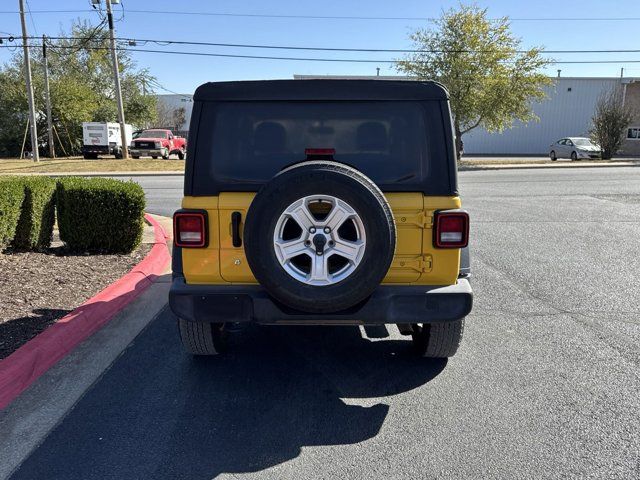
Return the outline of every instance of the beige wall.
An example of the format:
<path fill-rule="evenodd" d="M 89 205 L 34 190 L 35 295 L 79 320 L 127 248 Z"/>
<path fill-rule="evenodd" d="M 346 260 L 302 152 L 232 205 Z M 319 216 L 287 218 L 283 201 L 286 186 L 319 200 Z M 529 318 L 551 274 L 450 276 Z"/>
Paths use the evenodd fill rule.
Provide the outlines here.
<path fill-rule="evenodd" d="M 634 119 L 629 127 L 635 127 L 640 128 L 640 81 L 638 81 L 626 85 L 625 105 L 629 106 L 635 114 Z M 640 156 L 640 139 L 636 139 L 634 140 L 625 140 L 621 149 L 620 154 L 627 155 Z"/>

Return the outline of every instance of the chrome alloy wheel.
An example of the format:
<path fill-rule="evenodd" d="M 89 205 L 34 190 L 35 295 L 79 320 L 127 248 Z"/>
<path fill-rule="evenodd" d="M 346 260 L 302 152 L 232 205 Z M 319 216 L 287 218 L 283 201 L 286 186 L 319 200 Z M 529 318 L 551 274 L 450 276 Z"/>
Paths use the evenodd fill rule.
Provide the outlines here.
<path fill-rule="evenodd" d="M 301 198 L 289 205 L 279 217 L 275 228 L 273 242 L 275 254 L 284 270 L 295 279 L 305 284 L 317 286 L 331 285 L 341 281 L 353 273 L 362 260 L 366 246 L 365 228 L 362 220 L 355 210 L 346 202 L 334 196 L 318 194 Z"/>

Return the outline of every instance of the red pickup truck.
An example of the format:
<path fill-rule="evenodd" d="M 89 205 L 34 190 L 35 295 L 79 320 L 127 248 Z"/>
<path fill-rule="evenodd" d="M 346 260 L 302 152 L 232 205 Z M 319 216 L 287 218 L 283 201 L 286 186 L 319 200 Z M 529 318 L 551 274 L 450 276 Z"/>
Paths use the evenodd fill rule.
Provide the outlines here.
<path fill-rule="evenodd" d="M 179 159 L 184 159 L 186 155 L 186 139 L 182 137 L 174 135 L 171 130 L 161 129 L 149 129 L 143 131 L 135 137 L 130 146 L 129 151 L 132 158 L 137 159 L 143 156 L 150 156 L 155 159 L 161 157 L 168 160 L 170 154 L 177 154 Z"/>

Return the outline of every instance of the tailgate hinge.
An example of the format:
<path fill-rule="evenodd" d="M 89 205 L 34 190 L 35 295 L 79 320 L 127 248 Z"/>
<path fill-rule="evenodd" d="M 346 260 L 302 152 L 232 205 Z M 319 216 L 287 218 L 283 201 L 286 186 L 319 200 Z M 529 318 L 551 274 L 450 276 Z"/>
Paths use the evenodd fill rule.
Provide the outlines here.
<path fill-rule="evenodd" d="M 431 228 L 433 221 L 433 216 L 430 212 L 426 212 L 422 211 L 422 212 L 411 214 L 399 214 L 396 218 L 397 225 L 401 226 L 406 225 L 410 225 L 417 226 L 421 228 Z"/>
<path fill-rule="evenodd" d="M 415 270 L 422 273 L 431 271 L 432 267 L 432 260 L 431 255 L 424 255 L 417 257 L 409 258 L 405 258 L 401 257 L 393 260 L 390 268 L 402 268 Z"/>

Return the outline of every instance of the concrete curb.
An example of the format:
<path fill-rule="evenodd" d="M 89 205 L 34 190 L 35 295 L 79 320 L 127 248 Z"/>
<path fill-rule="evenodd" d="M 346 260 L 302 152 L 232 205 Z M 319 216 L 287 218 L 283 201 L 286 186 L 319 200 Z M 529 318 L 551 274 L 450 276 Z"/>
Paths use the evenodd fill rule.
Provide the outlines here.
<path fill-rule="evenodd" d="M 2 410 L 41 376 L 82 342 L 102 327 L 113 317 L 135 299 L 164 272 L 170 261 L 170 256 L 167 246 L 167 234 L 159 223 L 148 214 L 144 217 L 154 227 L 155 244 L 145 258 L 129 272 L 28 342 L 6 358 L 0 361 L 0 410 Z"/>
<path fill-rule="evenodd" d="M 537 164 L 529 164 L 525 163 L 519 164 L 502 164 L 480 163 L 476 165 L 462 165 L 458 167 L 459 171 L 516 170 L 529 169 L 574 169 L 595 168 L 640 167 L 640 162 L 628 161 L 627 162 L 595 163 L 571 163 Z"/>

